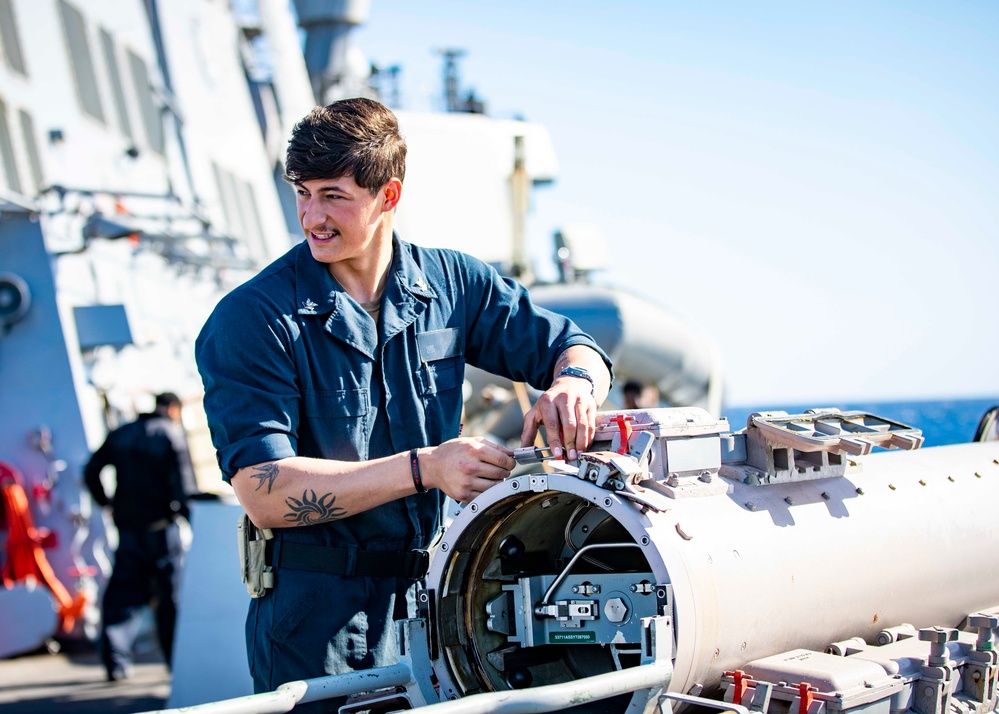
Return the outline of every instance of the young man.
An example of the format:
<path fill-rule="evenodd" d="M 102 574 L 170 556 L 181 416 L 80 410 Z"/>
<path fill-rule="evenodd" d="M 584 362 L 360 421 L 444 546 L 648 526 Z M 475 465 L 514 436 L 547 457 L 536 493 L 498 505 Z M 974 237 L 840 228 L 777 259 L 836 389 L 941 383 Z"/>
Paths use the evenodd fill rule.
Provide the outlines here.
<path fill-rule="evenodd" d="M 412 615 L 414 582 L 426 574 L 425 550 L 440 530 L 445 495 L 465 503 L 509 475 L 515 464 L 510 449 L 478 437 L 459 437 L 465 363 L 547 390 L 526 416 L 522 440 L 530 445 L 543 424 L 551 447 L 572 459 L 593 440 L 596 410 L 610 387 L 609 361 L 593 340 L 565 318 L 535 307 L 522 287 L 470 255 L 409 245 L 393 234 L 393 214 L 403 194 L 406 148 L 393 112 L 373 100 L 352 99 L 315 109 L 294 128 L 287 154 L 287 177 L 297 190 L 298 217 L 306 240 L 221 301 L 200 334 L 195 352 L 206 389 L 205 405 L 221 469 L 256 527 L 276 530 L 269 560 L 275 571 L 275 587 L 252 601 L 245 631 L 255 691 L 269 691 L 287 681 L 390 664 L 397 659 L 393 620 Z"/>

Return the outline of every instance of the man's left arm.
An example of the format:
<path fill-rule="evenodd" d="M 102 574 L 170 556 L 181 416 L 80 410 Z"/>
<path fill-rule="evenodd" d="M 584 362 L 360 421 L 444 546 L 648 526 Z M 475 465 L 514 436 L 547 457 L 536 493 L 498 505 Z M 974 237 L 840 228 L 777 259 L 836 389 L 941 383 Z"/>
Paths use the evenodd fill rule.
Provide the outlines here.
<path fill-rule="evenodd" d="M 101 507 L 109 507 L 112 501 L 107 494 L 101 479 L 101 473 L 104 467 L 110 463 L 110 446 L 106 440 L 102 445 L 90 458 L 84 469 L 84 482 L 93 500 Z"/>
<path fill-rule="evenodd" d="M 533 445 L 540 426 L 544 426 L 548 444 L 556 457 L 562 457 L 563 448 L 567 453 L 568 460 L 575 460 L 579 452 L 589 447 L 595 435 L 595 423 L 597 410 L 608 394 L 611 384 L 611 375 L 601 354 L 587 345 L 572 345 L 559 354 L 554 371 L 555 379 L 525 416 L 521 446 Z"/>

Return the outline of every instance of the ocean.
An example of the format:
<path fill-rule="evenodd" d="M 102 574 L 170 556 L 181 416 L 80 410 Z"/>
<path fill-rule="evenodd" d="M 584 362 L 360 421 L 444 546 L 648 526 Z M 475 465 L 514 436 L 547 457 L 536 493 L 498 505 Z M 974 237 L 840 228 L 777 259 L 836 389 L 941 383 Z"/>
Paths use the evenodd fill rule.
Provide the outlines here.
<path fill-rule="evenodd" d="M 809 409 L 833 407 L 846 411 L 864 411 L 880 417 L 921 429 L 925 440 L 923 446 L 938 446 L 970 442 L 974 437 L 976 428 L 981 418 L 988 409 L 999 404 L 999 397 L 938 400 L 873 402 L 816 403 L 804 405 L 768 404 L 753 407 L 743 406 L 723 408 L 722 415 L 728 418 L 730 428 L 734 431 L 744 428 L 750 414 L 762 411 L 782 411 L 792 414 L 802 413 Z"/>

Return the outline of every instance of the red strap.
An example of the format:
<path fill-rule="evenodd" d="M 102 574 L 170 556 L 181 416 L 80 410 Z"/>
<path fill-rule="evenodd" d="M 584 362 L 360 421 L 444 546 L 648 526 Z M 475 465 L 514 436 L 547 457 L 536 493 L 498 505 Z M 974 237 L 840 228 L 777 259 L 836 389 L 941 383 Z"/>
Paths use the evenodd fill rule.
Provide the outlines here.
<path fill-rule="evenodd" d="M 732 703 L 741 705 L 744 696 L 748 688 L 750 682 L 750 678 L 746 676 L 745 672 L 741 670 L 736 670 L 732 671 L 725 671 L 724 675 L 733 677 L 733 699 Z"/>
<path fill-rule="evenodd" d="M 628 453 L 630 439 L 632 432 L 631 422 L 635 421 L 633 417 L 622 414 L 617 414 L 609 420 L 618 425 L 620 434 L 620 445 L 617 452 L 623 455 Z"/>
<path fill-rule="evenodd" d="M 798 684 L 799 692 L 799 714 L 808 714 L 808 711 L 813 700 L 813 696 L 812 694 L 813 688 L 808 682 L 803 682 Z"/>

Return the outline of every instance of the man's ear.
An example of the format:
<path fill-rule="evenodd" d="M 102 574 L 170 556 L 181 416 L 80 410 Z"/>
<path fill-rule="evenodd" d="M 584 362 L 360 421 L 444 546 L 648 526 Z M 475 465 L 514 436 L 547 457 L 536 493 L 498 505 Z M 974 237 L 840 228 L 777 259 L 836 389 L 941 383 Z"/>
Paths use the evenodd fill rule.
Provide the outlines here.
<path fill-rule="evenodd" d="M 382 187 L 381 192 L 383 200 L 382 211 L 390 211 L 396 208 L 401 198 L 402 188 L 402 182 L 397 178 L 393 177 Z"/>

